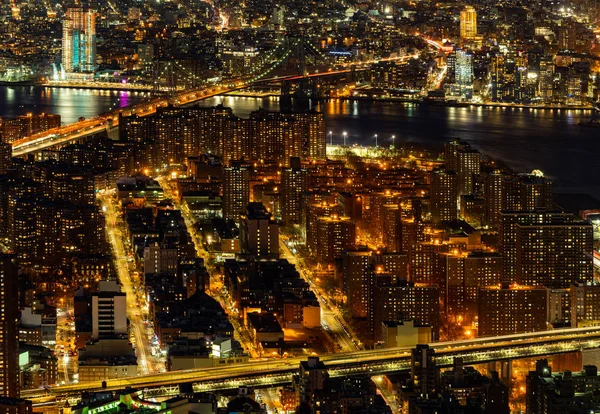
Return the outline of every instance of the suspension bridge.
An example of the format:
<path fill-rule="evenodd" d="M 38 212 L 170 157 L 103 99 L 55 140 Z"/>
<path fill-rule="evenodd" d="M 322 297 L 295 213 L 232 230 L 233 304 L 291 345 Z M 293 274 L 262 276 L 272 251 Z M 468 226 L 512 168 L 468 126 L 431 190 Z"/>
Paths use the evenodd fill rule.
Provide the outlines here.
<path fill-rule="evenodd" d="M 210 97 L 265 84 L 282 84 L 301 80 L 343 75 L 368 70 L 372 64 L 387 61 L 395 61 L 400 65 L 419 55 L 401 55 L 363 61 L 344 62 L 335 64 L 325 55 L 301 38 L 284 38 L 270 52 L 263 56 L 249 72 L 236 79 L 209 82 L 194 74 L 187 72 L 177 62 L 173 61 L 157 66 L 156 75 L 153 80 L 152 85 L 148 85 L 154 96 L 150 100 L 127 107 L 121 108 L 84 120 L 32 135 L 13 142 L 13 156 L 20 156 L 67 144 L 98 133 L 117 127 L 120 116 L 147 116 L 156 112 L 157 108 L 170 106 L 183 106 Z M 124 89 L 122 84 L 119 89 Z"/>

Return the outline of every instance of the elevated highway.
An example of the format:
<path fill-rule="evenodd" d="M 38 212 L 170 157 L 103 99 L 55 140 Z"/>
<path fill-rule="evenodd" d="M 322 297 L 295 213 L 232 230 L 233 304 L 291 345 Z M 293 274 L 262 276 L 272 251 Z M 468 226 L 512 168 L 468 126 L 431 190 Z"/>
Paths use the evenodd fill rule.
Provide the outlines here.
<path fill-rule="evenodd" d="M 465 364 L 476 364 L 525 358 L 531 358 L 600 348 L 600 327 L 564 329 L 534 333 L 512 335 L 460 341 L 433 343 L 429 345 L 435 350 L 435 359 L 438 367 L 451 367 L 454 357 L 462 357 Z M 293 374 L 297 373 L 299 363 L 305 358 L 289 358 L 291 359 L 258 361 L 231 366 L 169 372 L 107 381 L 105 389 L 115 390 L 127 387 L 152 390 L 176 389 L 179 384 L 191 383 L 195 391 L 212 391 L 234 389 L 242 385 L 254 387 L 271 387 L 291 382 Z M 327 355 L 321 356 L 321 360 L 325 363 L 332 377 L 342 376 L 365 375 L 374 376 L 409 371 L 411 362 L 411 348 L 391 348 Z M 49 398 L 64 398 L 77 395 L 83 391 L 91 391 L 103 389 L 101 382 L 86 383 L 23 391 L 20 396 L 37 401 L 42 401 Z"/>

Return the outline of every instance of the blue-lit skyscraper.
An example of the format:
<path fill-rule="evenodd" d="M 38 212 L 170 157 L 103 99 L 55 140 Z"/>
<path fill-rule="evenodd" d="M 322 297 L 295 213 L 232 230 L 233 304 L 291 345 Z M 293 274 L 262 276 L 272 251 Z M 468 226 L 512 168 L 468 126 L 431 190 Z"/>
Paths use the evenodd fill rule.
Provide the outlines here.
<path fill-rule="evenodd" d="M 67 73 L 80 72 L 94 72 L 96 67 L 96 30 L 95 23 L 96 15 L 92 10 L 83 8 L 68 8 L 64 16 L 63 25 L 62 60 L 64 69 Z"/>

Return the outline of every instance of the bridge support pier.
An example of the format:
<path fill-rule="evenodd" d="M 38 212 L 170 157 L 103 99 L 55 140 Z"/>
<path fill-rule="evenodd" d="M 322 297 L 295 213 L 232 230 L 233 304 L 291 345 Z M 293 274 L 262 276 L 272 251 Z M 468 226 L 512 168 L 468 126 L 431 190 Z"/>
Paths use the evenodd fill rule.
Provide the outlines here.
<path fill-rule="evenodd" d="M 512 360 L 504 360 L 500 362 L 501 368 L 501 379 L 504 384 L 509 387 L 510 387 L 512 379 Z"/>
<path fill-rule="evenodd" d="M 591 365 L 600 366 L 600 349 L 586 349 L 581 351 L 582 355 L 582 366 L 589 365 Z"/>
<path fill-rule="evenodd" d="M 597 358 L 594 359 L 592 354 L 587 351 L 578 351 L 569 353 L 553 355 L 551 358 L 551 364 L 553 372 L 561 372 L 567 370 L 574 372 L 581 371 L 586 364 L 582 362 L 584 353 L 587 353 L 587 357 L 589 361 L 588 365 L 595 365 L 599 359 Z"/>

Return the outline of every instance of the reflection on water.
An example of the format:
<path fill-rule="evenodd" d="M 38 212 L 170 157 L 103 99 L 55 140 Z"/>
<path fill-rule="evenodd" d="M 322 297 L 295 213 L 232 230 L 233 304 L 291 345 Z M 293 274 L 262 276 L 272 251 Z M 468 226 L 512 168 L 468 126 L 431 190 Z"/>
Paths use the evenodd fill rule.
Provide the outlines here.
<path fill-rule="evenodd" d="M 55 113 L 61 115 L 63 123 L 75 122 L 80 117 L 91 117 L 118 107 L 123 107 L 142 100 L 149 95 L 145 92 L 72 89 L 61 88 L 29 87 L 22 86 L 16 87 L 0 86 L 0 117 L 13 117 L 31 112 L 36 113 Z"/>
<path fill-rule="evenodd" d="M 599 153 L 600 129 L 579 126 L 579 122 L 590 118 L 590 112 L 566 111 L 539 109 L 483 107 L 449 107 L 401 103 L 333 100 L 313 103 L 314 109 L 325 112 L 327 127 L 334 144 L 342 143 L 344 130 L 348 133 L 346 142 L 373 145 L 373 135 L 378 133 L 379 145 L 389 145 L 394 134 L 398 145 L 405 142 L 439 146 L 450 137 L 461 137 L 488 155 L 506 162 L 517 171 L 541 170 L 557 181 L 560 190 L 588 192 L 600 199 L 600 182 L 595 175 L 600 169 Z M 76 121 L 80 117 L 90 117 L 119 106 L 129 105 L 144 99 L 148 94 L 141 92 L 108 91 L 27 87 L 0 87 L 0 116 L 14 116 L 31 112 L 44 112 L 59 113 L 65 123 Z M 261 107 L 275 112 L 281 108 L 278 98 L 214 97 L 200 102 L 203 107 L 221 104 L 232 107 L 237 116 L 245 117 Z M 293 102 L 293 108 L 300 109 L 308 107 L 309 103 Z"/>

